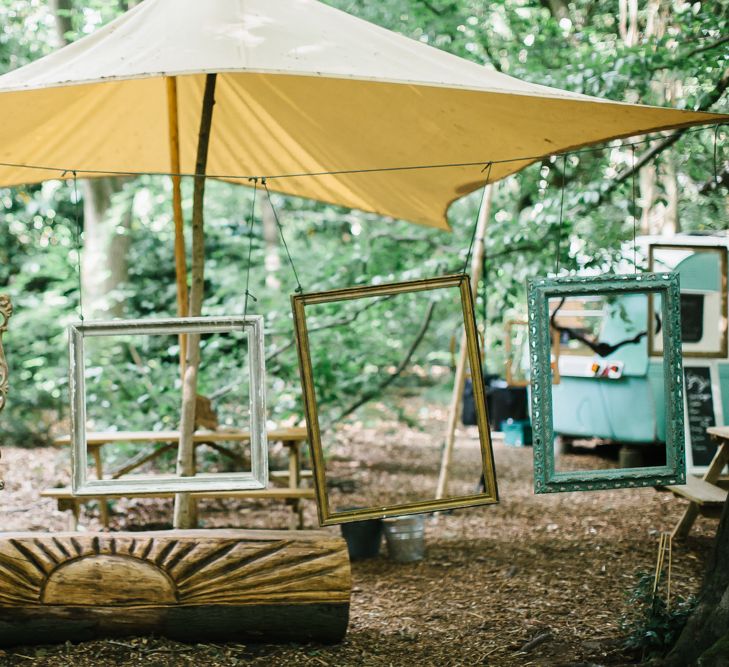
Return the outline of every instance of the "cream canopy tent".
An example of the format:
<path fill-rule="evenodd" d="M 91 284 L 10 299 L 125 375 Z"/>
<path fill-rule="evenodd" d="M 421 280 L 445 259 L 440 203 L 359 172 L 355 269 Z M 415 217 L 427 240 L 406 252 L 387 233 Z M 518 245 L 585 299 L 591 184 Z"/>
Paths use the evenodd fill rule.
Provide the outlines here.
<path fill-rule="evenodd" d="M 718 115 L 617 103 L 523 82 L 357 19 L 314 0 L 148 0 L 89 36 L 0 78 L 0 163 L 44 166 L 78 171 L 81 178 L 121 172 L 177 172 L 172 142 L 179 128 L 179 170 L 193 173 L 205 73 L 219 73 L 207 173 L 212 176 L 281 175 L 474 162 L 471 166 L 269 179 L 271 189 L 444 228 L 449 203 L 484 184 L 486 172 L 493 182 L 519 170 L 538 157 L 613 138 L 727 119 Z M 59 176 L 59 172 L 15 166 L 0 166 L 0 185 L 25 184 Z M 483 172 L 484 163 L 494 161 L 492 170 Z"/>

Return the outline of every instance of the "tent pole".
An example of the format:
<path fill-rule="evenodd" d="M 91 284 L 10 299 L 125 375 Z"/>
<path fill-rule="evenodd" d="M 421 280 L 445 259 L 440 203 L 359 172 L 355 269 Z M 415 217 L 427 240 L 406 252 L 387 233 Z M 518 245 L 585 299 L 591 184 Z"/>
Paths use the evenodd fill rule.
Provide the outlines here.
<path fill-rule="evenodd" d="M 187 272 L 181 190 L 179 132 L 177 92 L 177 80 L 175 76 L 166 78 L 168 110 L 169 141 L 170 157 L 170 169 L 173 174 L 172 179 L 172 198 L 175 235 L 174 240 L 174 250 L 177 296 L 177 315 L 182 318 L 188 314 L 188 297 Z M 186 336 L 182 333 L 179 338 L 181 372 L 184 377 L 185 363 Z"/>
<path fill-rule="evenodd" d="M 445 444 L 443 451 L 436 493 L 436 499 L 444 498 L 447 492 L 448 477 L 455 443 L 455 435 L 465 383 L 467 362 L 467 346 L 464 332 L 461 340 L 459 356 L 457 362 L 455 377 L 451 401 L 449 408 Z M 477 225 L 471 268 L 472 292 L 475 303 L 478 285 L 482 273 L 485 244 L 485 235 L 493 200 L 493 185 L 489 184 L 484 187 Z"/>
<path fill-rule="evenodd" d="M 192 221 L 192 251 L 191 284 L 189 299 L 189 316 L 197 316 L 201 315 L 204 291 L 204 197 L 209 143 L 215 99 L 216 73 L 206 75 L 200 122 L 194 182 Z M 196 472 L 193 437 L 194 430 L 198 375 L 200 360 L 200 334 L 189 334 L 187 338 L 186 353 L 186 363 L 182 388 L 183 389 L 177 462 L 177 476 L 194 476 Z M 175 495 L 173 524 L 174 528 L 193 528 L 196 524 L 196 504 L 189 492 Z"/>

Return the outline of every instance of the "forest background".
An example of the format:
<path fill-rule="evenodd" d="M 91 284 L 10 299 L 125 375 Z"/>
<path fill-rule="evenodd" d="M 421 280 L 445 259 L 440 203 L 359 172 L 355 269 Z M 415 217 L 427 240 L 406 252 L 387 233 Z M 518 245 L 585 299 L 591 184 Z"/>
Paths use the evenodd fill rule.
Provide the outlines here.
<path fill-rule="evenodd" d="M 0 429 L 2 443 L 23 446 L 45 445 L 68 418 L 66 326 L 79 318 L 82 292 L 85 318 L 144 318 L 176 315 L 171 182 L 163 176 L 80 181 L 77 196 L 71 182 L 50 181 L 37 186 L 0 189 L 0 291 L 10 294 L 16 310 L 7 338 L 12 393 Z M 327 3 L 384 27 L 521 79 L 613 100 L 729 112 L 725 92 L 729 79 L 729 3 L 725 1 L 640 0 L 455 0 L 331 0 Z M 478 320 L 486 332 L 486 370 L 503 374 L 503 322 L 525 312 L 525 279 L 554 270 L 557 251 L 563 268 L 607 271 L 632 260 L 632 234 L 668 234 L 726 229 L 728 218 L 729 163 L 723 147 L 729 127 L 650 137 L 633 147 L 617 144 L 542 161 L 497 185 L 486 237 L 485 277 L 479 289 Z M 305 291 L 440 275 L 462 269 L 482 195 L 479 191 L 456 202 L 449 211 L 452 234 L 302 199 L 273 195 L 271 200 L 280 220 Z M 242 314 L 247 270 L 256 301 L 249 310 L 265 317 L 269 418 L 281 423 L 299 420 L 302 411 L 289 298 L 296 284 L 282 247 L 272 207 L 259 190 L 249 232 L 253 190 L 212 180 L 206 194 L 206 296 L 202 314 Z M 0 0 L 0 73 L 14 69 L 88 33 L 130 8 L 134 2 L 93 0 Z M 179 391 L 158 380 L 178 364 L 175 345 L 138 350 L 115 348 L 99 367 L 99 404 L 110 409 L 119 390 L 137 398 L 125 404 L 123 422 L 128 428 L 175 428 L 179 411 Z M 353 404 L 378 391 L 382 370 L 363 363 L 373 342 L 358 335 L 345 340 L 353 363 L 330 369 L 348 377 L 318 379 L 335 385 L 347 395 L 330 398 Z M 397 316 L 404 332 L 418 329 L 424 313 L 403 310 Z M 232 373 L 240 360 L 218 341 L 215 356 Z M 189 225 L 193 182 L 183 179 L 183 208 Z M 406 340 L 390 349 L 392 367 L 398 365 L 407 348 Z M 109 411 L 108 427 L 120 422 L 118 410 Z M 372 109 L 372 123 L 387 109 Z M 80 275 L 78 248 L 83 245 Z"/>

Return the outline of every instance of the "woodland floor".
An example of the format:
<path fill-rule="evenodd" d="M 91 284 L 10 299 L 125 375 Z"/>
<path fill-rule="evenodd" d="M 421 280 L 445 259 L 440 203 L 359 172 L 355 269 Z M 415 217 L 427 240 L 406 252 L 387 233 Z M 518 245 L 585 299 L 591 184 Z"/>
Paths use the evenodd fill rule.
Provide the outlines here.
<path fill-rule="evenodd" d="M 426 529 L 427 556 L 416 564 L 398 564 L 388 560 L 384 540 L 379 558 L 352 563 L 353 587 L 350 623 L 346 638 L 340 645 L 188 645 L 150 637 L 38 647 L 20 647 L 0 653 L 0 665 L 97 666 L 257 665 L 328 666 L 369 665 L 449 666 L 606 665 L 635 664 L 636 658 L 622 649 L 621 619 L 633 612 L 627 598 L 637 583 L 636 573 L 654 571 L 659 531 L 669 531 L 681 514 L 685 503 L 651 488 L 595 492 L 533 495 L 531 449 L 507 447 L 496 441 L 495 454 L 501 501 L 498 505 L 462 510 L 429 518 Z M 0 518 L 4 530 L 66 530 L 69 518 L 56 510 L 53 501 L 38 499 L 40 489 L 68 483 L 68 452 L 3 448 L 2 465 L 7 488 L 0 495 Z M 400 487 L 398 475 L 439 456 L 437 450 L 424 454 L 406 446 L 413 432 L 400 426 L 386 438 L 403 446 L 372 448 L 371 461 L 349 466 L 358 482 L 355 493 L 340 502 L 355 505 L 367 501 L 367 475 L 387 474 L 386 483 Z M 204 527 L 286 528 L 290 510 L 282 503 L 215 502 L 200 507 Z M 697 592 L 716 523 L 700 518 L 688 542 L 673 545 L 672 595 Z M 166 527 L 170 516 L 170 502 L 138 500 L 115 503 L 112 530 Z M 589 454 L 570 458 L 567 464 L 603 466 L 615 464 Z M 86 530 L 99 528 L 96 510 L 92 507 L 81 518 Z M 307 527 L 317 526 L 314 503 L 306 504 Z M 433 485 L 435 477 L 424 472 L 418 476 L 423 484 Z M 544 639 L 525 652 L 521 649 L 537 637 Z M 459 441 L 473 442 L 473 434 L 466 430 Z"/>

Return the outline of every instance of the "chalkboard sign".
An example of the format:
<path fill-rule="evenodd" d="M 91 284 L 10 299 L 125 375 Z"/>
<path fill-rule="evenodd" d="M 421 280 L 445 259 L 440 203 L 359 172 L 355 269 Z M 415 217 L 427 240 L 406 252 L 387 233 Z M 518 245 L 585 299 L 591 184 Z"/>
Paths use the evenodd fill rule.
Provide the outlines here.
<path fill-rule="evenodd" d="M 689 430 L 693 464 L 695 466 L 708 466 L 715 454 L 717 445 L 710 440 L 706 431 L 707 427 L 716 426 L 710 371 L 709 367 L 684 367 Z"/>

